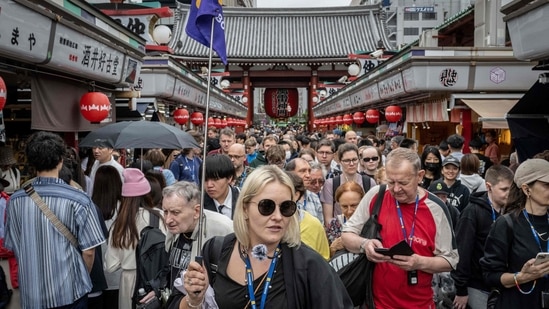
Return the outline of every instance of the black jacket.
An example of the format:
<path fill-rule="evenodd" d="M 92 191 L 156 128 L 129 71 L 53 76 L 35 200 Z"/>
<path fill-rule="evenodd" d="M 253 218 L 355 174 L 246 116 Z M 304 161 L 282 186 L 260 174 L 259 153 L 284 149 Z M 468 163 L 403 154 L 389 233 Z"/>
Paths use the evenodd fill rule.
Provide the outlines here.
<path fill-rule="evenodd" d="M 308 246 L 303 244 L 299 247 L 290 248 L 286 245 L 282 243 L 282 256 L 281 260 L 283 264 L 284 274 L 284 282 L 286 291 L 287 303 L 287 308 L 304 309 L 312 308 L 319 309 L 353 309 L 353 304 L 343 284 L 336 273 L 322 257 Z M 168 302 L 168 308 L 171 309 L 179 308 L 179 305 L 184 295 L 175 288 Z M 226 235 L 221 251 L 233 249 L 236 238 L 234 234 Z M 203 248 L 211 247 L 213 240 L 212 239 L 205 243 Z M 203 256 L 205 265 L 209 260 L 208 256 Z M 205 251 L 203 255 L 208 255 Z"/>
<path fill-rule="evenodd" d="M 489 203 L 487 192 L 476 192 L 471 195 L 469 204 L 462 212 L 455 229 L 456 238 L 459 255 L 459 262 L 456 269 L 451 274 L 456 286 L 456 293 L 459 297 L 468 295 L 466 287 L 470 287 L 489 292 L 490 288 L 484 283 L 480 264 L 480 260 L 484 255 L 484 248 L 487 236 L 493 223 L 492 208 Z M 496 219 L 501 214 L 494 212 Z"/>
<path fill-rule="evenodd" d="M 204 193 L 204 209 L 211 210 L 209 211 L 219 212 L 215 205 L 214 200 L 206 193 Z M 238 188 L 231 186 L 229 186 L 230 189 L 232 193 L 232 205 L 232 210 L 231 219 L 232 219 L 234 215 L 234 211 L 236 207 L 236 202 L 238 198 L 240 192 Z"/>

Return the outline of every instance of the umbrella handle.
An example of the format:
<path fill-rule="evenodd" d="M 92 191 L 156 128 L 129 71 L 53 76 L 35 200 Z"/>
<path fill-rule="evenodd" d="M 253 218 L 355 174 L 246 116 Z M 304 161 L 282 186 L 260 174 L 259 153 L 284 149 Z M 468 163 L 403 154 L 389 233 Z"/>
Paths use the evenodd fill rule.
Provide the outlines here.
<path fill-rule="evenodd" d="M 202 267 L 203 265 L 203 257 L 201 256 L 195 256 L 195 262 L 199 263 Z M 202 291 L 195 291 L 194 293 L 195 295 L 199 295 Z"/>

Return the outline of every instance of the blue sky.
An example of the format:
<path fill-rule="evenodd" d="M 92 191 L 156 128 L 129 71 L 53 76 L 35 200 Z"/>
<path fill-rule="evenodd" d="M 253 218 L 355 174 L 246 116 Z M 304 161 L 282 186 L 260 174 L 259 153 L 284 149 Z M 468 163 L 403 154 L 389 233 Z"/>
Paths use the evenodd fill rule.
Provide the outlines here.
<path fill-rule="evenodd" d="M 257 0 L 258 7 L 277 7 L 281 8 L 288 7 L 320 7 L 341 6 L 348 6 L 352 0 Z"/>

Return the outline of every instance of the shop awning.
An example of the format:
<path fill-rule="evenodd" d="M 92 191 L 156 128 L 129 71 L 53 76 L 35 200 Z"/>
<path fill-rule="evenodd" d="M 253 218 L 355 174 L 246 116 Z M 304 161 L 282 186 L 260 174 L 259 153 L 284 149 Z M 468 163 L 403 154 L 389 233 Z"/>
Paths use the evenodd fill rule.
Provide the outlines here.
<path fill-rule="evenodd" d="M 480 116 L 479 121 L 483 122 L 482 127 L 487 129 L 504 128 L 508 128 L 508 124 L 505 116 L 513 106 L 517 103 L 518 99 L 460 99 L 464 103 L 474 111 Z"/>

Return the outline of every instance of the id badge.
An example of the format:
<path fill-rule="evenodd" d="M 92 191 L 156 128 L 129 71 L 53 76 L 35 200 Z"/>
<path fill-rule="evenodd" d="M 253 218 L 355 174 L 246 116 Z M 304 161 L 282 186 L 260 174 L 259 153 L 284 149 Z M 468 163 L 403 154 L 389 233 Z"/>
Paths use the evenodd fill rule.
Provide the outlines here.
<path fill-rule="evenodd" d="M 408 283 L 410 285 L 414 285 L 418 284 L 418 274 L 417 270 L 407 271 Z"/>

